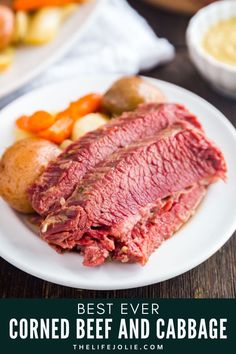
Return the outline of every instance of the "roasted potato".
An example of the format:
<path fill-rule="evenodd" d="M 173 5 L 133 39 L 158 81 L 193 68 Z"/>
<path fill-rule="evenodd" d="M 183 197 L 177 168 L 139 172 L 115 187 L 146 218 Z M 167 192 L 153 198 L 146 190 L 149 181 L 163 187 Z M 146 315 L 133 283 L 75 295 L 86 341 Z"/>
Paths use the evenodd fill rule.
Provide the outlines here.
<path fill-rule="evenodd" d="M 0 195 L 11 207 L 20 212 L 25 213 L 32 213 L 33 211 L 32 207 L 29 201 L 27 191 L 29 187 L 42 172 L 50 161 L 56 158 L 61 151 L 57 146 L 45 140 L 37 138 L 26 138 L 15 143 L 6 150 L 0 162 Z"/>
<path fill-rule="evenodd" d="M 0 50 L 1 50 L 7 47 L 11 41 L 14 29 L 14 23 L 15 19 L 14 18 L 14 14 L 11 9 L 6 6 L 4 6 L 0 5 Z"/>
<path fill-rule="evenodd" d="M 114 115 L 118 115 L 126 111 L 131 111 L 136 109 L 138 105 L 142 103 L 153 102 L 164 102 L 165 98 L 164 94 L 156 87 L 151 84 L 140 77 L 136 76 L 127 76 L 129 77 L 124 77 L 115 82 L 111 87 L 105 94 L 103 98 L 102 106 L 105 111 L 110 114 Z"/>
<path fill-rule="evenodd" d="M 63 13 L 60 7 L 46 7 L 37 11 L 32 17 L 29 23 L 28 28 L 27 34 L 24 39 L 25 43 L 33 45 L 40 45 L 45 44 L 53 40 L 57 33 L 60 27 L 63 17 Z"/>
<path fill-rule="evenodd" d="M 72 140 L 75 141 L 77 140 L 84 135 L 89 132 L 95 130 L 108 122 L 108 118 L 106 115 L 99 113 L 93 113 L 86 115 L 83 117 L 78 119 L 75 123 L 73 127 L 72 136 Z"/>
<path fill-rule="evenodd" d="M 23 41 L 26 36 L 28 31 L 29 23 L 30 19 L 29 14 L 23 11 L 17 11 L 15 15 L 15 21 L 14 30 L 12 38 L 12 41 L 17 44 L 18 43 L 22 41 Z"/>

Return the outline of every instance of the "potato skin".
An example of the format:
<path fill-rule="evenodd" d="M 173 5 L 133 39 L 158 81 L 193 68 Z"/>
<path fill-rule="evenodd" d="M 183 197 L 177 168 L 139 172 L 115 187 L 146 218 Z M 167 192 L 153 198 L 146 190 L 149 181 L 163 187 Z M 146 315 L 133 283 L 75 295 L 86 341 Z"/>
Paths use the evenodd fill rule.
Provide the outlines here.
<path fill-rule="evenodd" d="M 14 14 L 11 9 L 5 6 L 1 5 L 0 6 L 0 50 L 3 49 L 8 46 L 12 38 L 13 33 L 14 29 L 14 20 L 15 22 Z"/>
<path fill-rule="evenodd" d="M 166 100 L 164 95 L 161 90 L 151 84 L 142 78 L 137 76 L 126 76 L 128 77 L 123 77 L 115 82 L 111 87 L 105 94 L 103 98 L 102 106 L 104 111 L 110 114 L 115 115 L 119 115 L 126 111 L 132 111 L 136 109 L 139 104 L 151 102 L 165 102 Z"/>
<path fill-rule="evenodd" d="M 0 195 L 11 207 L 20 212 L 28 214 L 34 212 L 28 198 L 27 190 L 37 177 L 42 173 L 49 162 L 57 157 L 61 151 L 57 146 L 45 140 L 37 138 L 26 138 L 15 143 L 6 150 L 0 162 Z"/>

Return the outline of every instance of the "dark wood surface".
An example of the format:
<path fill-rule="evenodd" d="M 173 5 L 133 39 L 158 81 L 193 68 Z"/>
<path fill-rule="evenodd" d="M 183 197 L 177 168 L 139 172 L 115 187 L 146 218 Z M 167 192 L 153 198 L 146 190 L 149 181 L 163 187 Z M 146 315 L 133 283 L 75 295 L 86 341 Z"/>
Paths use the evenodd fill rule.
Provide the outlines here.
<path fill-rule="evenodd" d="M 235 298 L 236 292 L 236 286 L 235 282 L 236 272 L 236 238 L 232 237 L 217 253 L 204 263 L 192 270 L 180 276 L 165 282 L 141 288 L 119 291 L 89 291 L 64 287 L 40 280 L 21 271 L 6 262 L 0 258 L 0 297 L 20 297 L 35 298 L 39 297 L 50 298 L 54 298 L 69 297 L 74 298 L 122 297 L 163 298 Z M 193 91 L 213 104 L 219 109 L 236 125 L 236 101 L 231 100 L 220 95 L 213 91 L 202 79 L 198 74 L 188 58 L 185 42 L 185 31 L 189 19 L 183 16 L 171 14 L 154 8 L 145 4 L 141 1 L 134 0 L 130 0 L 131 5 L 135 8 L 145 17 L 156 33 L 160 36 L 166 37 L 176 48 L 176 57 L 172 62 L 166 65 L 144 73 L 146 75 L 169 81 Z"/>

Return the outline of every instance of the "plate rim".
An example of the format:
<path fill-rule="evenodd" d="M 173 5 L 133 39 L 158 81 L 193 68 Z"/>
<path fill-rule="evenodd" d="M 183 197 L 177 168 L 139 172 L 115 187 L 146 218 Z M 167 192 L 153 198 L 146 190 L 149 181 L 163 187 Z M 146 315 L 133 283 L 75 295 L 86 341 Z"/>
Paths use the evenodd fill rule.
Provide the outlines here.
<path fill-rule="evenodd" d="M 131 281 L 131 285 L 124 285 L 120 284 L 116 286 L 111 286 L 102 284 L 87 285 L 89 284 L 79 284 L 78 281 L 65 280 L 64 278 L 62 282 L 59 277 L 48 275 L 38 269 L 39 270 L 32 269 L 29 267 L 22 266 L 20 263 L 4 253 L 0 247 L 0 256 L 14 266 L 23 271 L 40 279 L 56 284 L 73 288 L 101 291 L 131 289 L 156 284 L 173 278 L 189 271 L 201 264 L 211 257 L 230 239 L 236 229 L 236 217 L 230 228 L 224 233 L 224 237 L 221 237 L 219 241 L 205 251 L 201 253 L 190 262 L 188 260 L 188 266 L 182 267 L 176 271 L 172 271 L 170 276 L 166 277 L 159 277 L 157 281 L 153 275 L 152 280 L 148 279 L 140 282 L 138 277 Z M 208 109 L 210 109 L 217 114 L 217 119 L 221 121 L 227 128 L 230 132 L 236 143 L 236 130 L 233 125 L 220 110 L 200 96 L 178 85 L 162 80 L 150 77 L 142 76 L 145 79 L 151 82 L 158 84 L 158 82 L 164 86 L 168 86 L 173 89 L 181 90 L 185 94 L 190 95 L 197 100 L 201 100 L 203 104 L 208 106 Z M 5 110 L 9 109 L 12 105 L 18 104 L 18 102 L 28 96 L 40 94 L 40 91 L 47 89 L 50 90 L 56 89 L 57 86 L 66 84 L 73 85 L 73 82 L 83 81 L 86 77 L 79 76 L 73 79 L 64 80 L 34 89 L 24 94 L 11 102 L 2 109 L 0 113 L 0 117 L 4 114 Z M 114 80 L 121 76 L 120 74 L 113 74 L 111 75 L 105 75 L 105 79 Z M 99 79 L 103 80 L 104 76 L 100 74 L 100 75 L 93 76 L 93 80 L 97 82 Z"/>

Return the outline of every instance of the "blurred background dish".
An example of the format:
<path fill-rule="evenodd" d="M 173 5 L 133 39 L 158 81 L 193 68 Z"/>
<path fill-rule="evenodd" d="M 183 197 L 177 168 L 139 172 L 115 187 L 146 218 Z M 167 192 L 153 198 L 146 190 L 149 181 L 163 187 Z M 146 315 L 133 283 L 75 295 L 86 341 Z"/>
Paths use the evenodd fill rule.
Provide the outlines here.
<path fill-rule="evenodd" d="M 62 26 L 59 26 L 57 34 L 54 39 L 54 33 L 50 29 L 53 24 L 52 18 L 56 21 L 55 11 L 50 17 L 50 21 L 46 20 L 47 34 L 49 33 L 48 42 L 50 42 L 43 46 L 32 46 L 20 45 L 15 51 L 10 47 L 5 48 L 0 54 L 0 66 L 3 69 L 10 64 L 12 64 L 7 70 L 0 73 L 0 97 L 4 96 L 31 80 L 53 62 L 61 56 L 72 46 L 82 33 L 85 28 L 90 21 L 97 12 L 99 7 L 106 0 L 91 0 L 78 7 L 77 11 L 72 12 Z M 27 38 L 26 42 L 32 44 L 34 41 L 36 45 L 41 42 L 45 43 L 45 38 L 42 38 L 42 31 L 40 31 L 40 37 L 34 33 L 37 32 L 38 21 L 30 24 L 33 26 L 32 30 Z M 22 29 L 22 15 L 19 21 Z M 54 41 L 49 41 L 52 37 Z M 54 11 L 52 7 L 50 11 Z M 39 11 L 45 11 L 43 9 Z"/>
<path fill-rule="evenodd" d="M 121 73 L 125 75 L 132 75 L 137 73 L 142 70 L 147 70 L 159 65 L 171 61 L 174 57 L 175 50 L 168 40 L 157 36 L 146 21 L 132 8 L 126 0 L 88 0 L 87 5 L 82 5 L 79 10 L 69 16 L 56 37 L 52 42 L 44 46 L 33 47 L 31 52 L 28 47 L 17 50 L 18 59 L 22 51 L 22 62 L 14 60 L 14 65 L 7 71 L 0 76 L 0 99 L 2 94 L 1 89 L 6 91 L 6 87 L 10 82 L 14 87 L 14 80 L 18 81 L 18 76 L 23 74 L 18 72 L 14 74 L 13 69 L 22 70 L 27 74 L 26 69 L 33 71 L 31 56 L 33 56 L 36 64 L 44 65 L 47 60 L 46 55 L 50 51 L 49 59 L 57 61 L 42 73 L 44 75 L 39 75 L 36 81 L 31 80 L 30 85 L 22 90 L 30 90 L 34 87 L 44 85 L 67 78 L 74 78 L 75 76 L 86 75 L 90 76 L 101 72 L 105 74 L 114 73 Z M 92 24 L 87 27 L 82 36 L 80 36 L 84 21 L 86 22 L 86 14 L 91 10 L 96 17 L 94 21 L 88 21 Z M 55 57 L 58 50 L 63 50 L 63 56 L 60 61 Z M 9 102 L 7 97 L 0 101 L 0 107 Z M 44 54 L 39 62 L 36 53 Z M 70 46 L 70 50 L 65 54 L 65 46 Z M 7 77 L 3 85 L 3 77 Z M 96 7 L 98 10 L 93 11 L 92 8 Z M 134 39 L 139 37 L 139 41 Z"/>
<path fill-rule="evenodd" d="M 8 68 L 12 64 L 13 50 L 23 45 L 29 45 L 33 46 L 44 45 L 54 40 L 59 31 L 59 30 L 69 16 L 74 12 L 79 10 L 81 5 L 89 1 L 90 0 L 31 0 L 27 1 L 23 0 L 1 1 L 0 8 L 0 73 Z"/>
<path fill-rule="evenodd" d="M 231 0 L 225 1 L 218 1 L 200 10 L 191 20 L 187 29 L 186 36 L 190 57 L 200 73 L 214 88 L 226 95 L 236 98 L 236 39 L 234 35 L 234 19 L 236 22 L 236 2 Z M 233 60 L 235 60 L 235 64 L 233 66 Z"/>
<path fill-rule="evenodd" d="M 168 10 L 174 11 L 187 14 L 192 14 L 199 10 L 200 8 L 209 4 L 210 3 L 214 2 L 214 0 L 164 0 L 143 0 L 145 1 Z"/>

